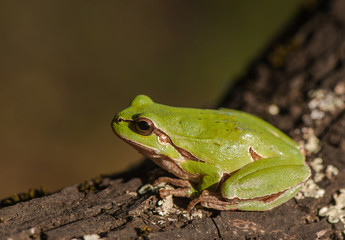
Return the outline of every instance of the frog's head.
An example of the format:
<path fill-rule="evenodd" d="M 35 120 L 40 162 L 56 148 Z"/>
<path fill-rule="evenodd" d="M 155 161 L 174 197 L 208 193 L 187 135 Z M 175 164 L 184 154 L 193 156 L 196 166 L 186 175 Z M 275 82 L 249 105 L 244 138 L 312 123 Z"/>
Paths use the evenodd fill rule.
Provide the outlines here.
<path fill-rule="evenodd" d="M 147 96 L 143 95 L 138 95 L 133 100 L 128 108 L 116 114 L 112 122 L 112 128 L 115 134 L 138 150 L 142 154 L 152 159 L 168 158 L 178 162 L 179 160 L 190 159 L 196 159 L 192 154 L 174 144 L 165 129 L 158 127 L 161 125 L 169 125 L 169 114 L 171 114 L 171 109 L 167 106 L 155 103 Z"/>

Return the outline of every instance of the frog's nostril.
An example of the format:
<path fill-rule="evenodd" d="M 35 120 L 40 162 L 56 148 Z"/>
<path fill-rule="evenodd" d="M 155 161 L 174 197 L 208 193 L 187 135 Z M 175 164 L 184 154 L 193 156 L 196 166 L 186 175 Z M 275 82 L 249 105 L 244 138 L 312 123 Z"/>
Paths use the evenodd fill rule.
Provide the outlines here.
<path fill-rule="evenodd" d="M 121 122 L 131 122 L 131 120 L 127 120 L 121 117 L 119 117 L 115 116 L 113 120 L 113 123 L 118 124 Z"/>
<path fill-rule="evenodd" d="M 124 121 L 124 119 L 120 117 L 116 117 L 115 120 L 116 124 L 117 123 Z"/>

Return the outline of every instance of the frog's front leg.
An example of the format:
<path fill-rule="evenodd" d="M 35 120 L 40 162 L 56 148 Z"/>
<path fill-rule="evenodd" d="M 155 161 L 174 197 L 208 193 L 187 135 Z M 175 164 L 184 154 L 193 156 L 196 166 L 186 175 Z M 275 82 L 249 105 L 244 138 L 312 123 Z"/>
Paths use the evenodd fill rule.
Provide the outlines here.
<path fill-rule="evenodd" d="M 189 209 L 199 202 L 202 206 L 221 210 L 235 210 L 235 209 L 247 211 L 263 211 L 271 209 L 285 202 L 291 198 L 302 188 L 303 184 L 310 176 L 310 168 L 296 160 L 289 160 L 281 158 L 262 158 L 243 167 L 228 178 L 220 187 L 219 191 L 215 192 L 203 192 L 200 197 L 194 200 L 190 204 Z"/>
<path fill-rule="evenodd" d="M 187 208 L 187 210 L 189 210 L 193 209 L 196 205 L 200 203 L 200 205 L 204 207 L 211 208 L 219 210 L 236 210 L 236 208 L 230 208 L 230 206 L 235 206 L 236 202 L 237 201 L 229 201 L 225 198 L 219 193 L 215 192 L 211 192 L 207 190 L 204 190 L 201 195 L 197 198 L 195 198 L 191 201 L 190 202 Z"/>
<path fill-rule="evenodd" d="M 188 180 L 172 178 L 168 177 L 161 177 L 154 181 L 153 186 L 158 186 L 160 183 L 169 184 L 180 188 L 175 189 L 160 189 L 159 194 L 160 192 L 160 197 L 165 198 L 171 195 L 179 197 L 189 197 L 194 193 L 193 188 L 191 184 Z"/>
<path fill-rule="evenodd" d="M 174 189 L 160 189 L 160 197 L 164 198 L 170 195 L 178 197 L 185 197 L 194 198 L 199 196 L 203 191 L 207 189 L 213 191 L 217 189 L 221 178 L 223 174 L 218 168 L 212 165 L 206 163 L 193 161 L 191 160 L 187 160 L 181 164 L 181 168 L 185 171 L 189 173 L 192 177 L 191 179 L 178 179 L 167 177 L 162 177 L 157 179 L 152 185 L 157 185 L 160 183 L 166 183 L 180 188 Z"/>

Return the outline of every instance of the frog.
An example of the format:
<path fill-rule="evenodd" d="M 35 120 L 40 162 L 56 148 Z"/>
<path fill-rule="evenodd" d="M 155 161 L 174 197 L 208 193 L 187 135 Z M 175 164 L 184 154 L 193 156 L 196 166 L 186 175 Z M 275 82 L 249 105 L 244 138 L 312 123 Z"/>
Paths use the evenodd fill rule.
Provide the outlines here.
<path fill-rule="evenodd" d="M 284 203 L 297 194 L 310 177 L 311 171 L 305 160 L 305 156 L 300 145 L 277 128 L 258 117 L 242 111 L 224 108 L 216 109 L 204 109 L 168 106 L 154 102 L 151 98 L 145 95 L 138 95 L 131 102 L 129 107 L 115 115 L 111 124 L 113 132 L 121 139 L 129 144 L 160 167 L 178 178 L 161 176 L 152 185 L 167 184 L 176 188 L 161 188 L 159 192 L 161 198 L 165 198 L 169 196 L 180 197 L 186 197 L 190 199 L 187 210 L 191 210 L 199 203 L 202 207 L 219 210 L 260 211 L 266 211 L 274 208 Z"/>

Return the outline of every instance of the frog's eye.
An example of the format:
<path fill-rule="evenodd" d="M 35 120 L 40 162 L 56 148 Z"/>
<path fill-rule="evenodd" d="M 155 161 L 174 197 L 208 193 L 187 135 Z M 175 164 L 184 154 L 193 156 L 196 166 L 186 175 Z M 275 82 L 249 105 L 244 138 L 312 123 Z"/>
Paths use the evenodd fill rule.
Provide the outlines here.
<path fill-rule="evenodd" d="M 135 122 L 135 124 L 137 131 L 141 134 L 146 136 L 151 134 L 152 133 L 154 129 L 154 125 L 152 121 L 146 118 L 138 118 Z"/>

